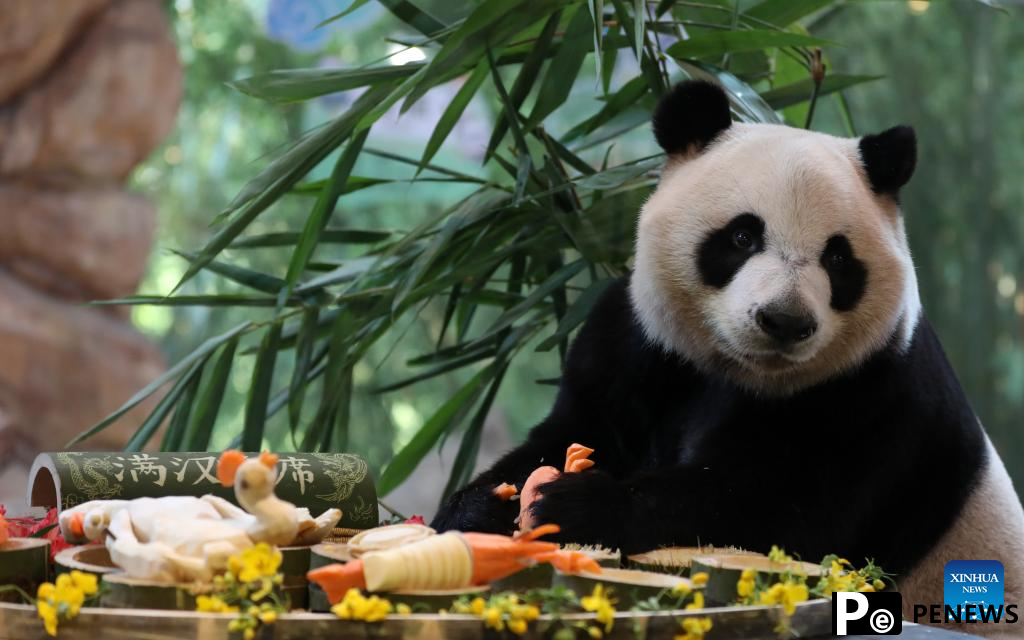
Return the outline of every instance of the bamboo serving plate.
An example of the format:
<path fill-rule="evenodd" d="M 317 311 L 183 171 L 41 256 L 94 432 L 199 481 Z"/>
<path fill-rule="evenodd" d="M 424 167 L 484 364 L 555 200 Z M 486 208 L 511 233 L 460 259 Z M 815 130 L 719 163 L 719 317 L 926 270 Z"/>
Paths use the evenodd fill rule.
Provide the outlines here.
<path fill-rule="evenodd" d="M 308 640 L 312 638 L 373 638 L 377 640 L 483 640 L 489 637 L 479 617 L 457 614 L 430 614 L 392 615 L 380 623 L 343 621 L 330 614 L 295 613 L 282 615 L 275 624 L 264 627 L 258 636 L 259 640 Z M 182 638 L 195 638 L 203 640 L 229 640 L 228 626 L 234 616 L 226 614 L 130 609 L 86 608 L 73 621 L 60 623 L 59 636 L 60 640 L 96 640 L 100 638 L 116 638 L 120 640 L 178 640 Z M 686 617 L 712 617 L 714 640 L 776 640 L 774 630 L 782 612 L 777 608 L 743 606 L 704 609 L 699 611 L 621 612 L 616 614 L 614 628 L 604 637 L 610 640 L 671 639 L 681 631 L 679 621 Z M 0 640 L 49 640 L 33 606 L 0 603 Z M 803 638 L 827 637 L 831 630 L 831 602 L 825 598 L 798 604 L 789 624 Z M 553 618 L 543 614 L 538 621 L 531 624 L 523 640 L 540 640 L 545 636 L 539 630 Z M 566 622 L 594 621 L 593 613 L 561 615 Z"/>
<path fill-rule="evenodd" d="M 617 600 L 619 608 L 629 608 L 638 602 L 657 595 L 682 583 L 690 584 L 689 579 L 665 574 L 629 569 L 602 569 L 601 574 L 591 573 L 566 574 L 556 570 L 553 585 L 561 585 L 572 590 L 579 596 L 589 595 L 598 584 L 612 590 L 612 597 Z"/>
<path fill-rule="evenodd" d="M 49 579 L 49 541 L 41 538 L 12 538 L 0 545 L 0 584 L 13 584 L 31 593 L 35 593 L 37 586 Z M 7 600 L 18 597 L 14 593 L 0 594 L 0 600 Z"/>
<path fill-rule="evenodd" d="M 711 604 L 720 604 L 734 601 L 737 596 L 737 583 L 744 569 L 751 569 L 773 581 L 786 572 L 798 573 L 806 576 L 808 585 L 813 586 L 822 573 L 821 567 L 815 564 L 796 561 L 784 563 L 773 562 L 767 556 L 735 554 L 693 558 L 692 572 L 704 571 L 709 577 L 705 589 L 705 596 Z"/>
<path fill-rule="evenodd" d="M 709 557 L 747 555 L 762 555 L 751 551 L 747 551 L 733 547 L 715 547 L 711 545 L 690 547 L 665 547 L 638 554 L 629 555 L 626 560 L 627 568 L 684 576 L 690 575 L 693 558 L 702 557 Z"/>

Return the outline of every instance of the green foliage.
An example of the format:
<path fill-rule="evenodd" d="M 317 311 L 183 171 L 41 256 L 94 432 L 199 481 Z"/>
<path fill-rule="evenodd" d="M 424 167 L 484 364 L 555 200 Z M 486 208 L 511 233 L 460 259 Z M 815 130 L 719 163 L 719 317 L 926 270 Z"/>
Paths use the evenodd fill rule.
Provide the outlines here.
<path fill-rule="evenodd" d="M 810 35 L 803 21 L 843 4 L 840 0 L 735 2 L 725 0 L 640 2 L 580 0 L 479 0 L 462 15 L 437 17 L 401 0 L 379 0 L 429 54 L 425 62 L 346 69 L 259 70 L 231 85 L 244 93 L 276 103 L 294 103 L 337 92 L 364 90 L 345 112 L 278 151 L 214 219 L 214 233 L 197 251 L 180 253 L 190 265 L 170 296 L 134 296 L 113 302 L 125 304 L 263 309 L 251 320 L 203 344 L 105 420 L 79 435 L 76 442 L 91 436 L 169 382 L 174 384 L 127 446 L 142 448 L 170 415 L 163 447 L 209 447 L 233 361 L 255 357 L 242 425 L 233 442 L 258 450 L 267 438 L 267 422 L 285 408 L 292 442 L 304 450 L 338 450 L 348 445 L 355 370 L 385 337 L 398 335 L 427 308 L 443 307 L 443 320 L 432 327 L 436 348 L 407 362 L 421 373 L 379 389 L 383 393 L 459 371 L 463 381 L 382 471 L 382 494 L 400 485 L 431 449 L 462 428 L 462 441 L 445 493 L 463 484 L 471 475 L 485 418 L 511 364 L 533 352 L 558 349 L 560 355 L 608 281 L 628 271 L 637 211 L 652 189 L 660 157 L 636 157 L 607 167 L 608 149 L 649 120 L 649 111 L 666 88 L 685 77 L 713 78 L 729 91 L 737 120 L 780 123 L 779 108 L 789 118 L 802 104 L 877 77 L 827 72 L 824 83 L 817 87 L 810 72 L 814 49 L 830 42 Z M 330 221 L 354 191 L 385 188 L 398 181 L 393 175 L 354 175 L 361 159 L 381 157 L 416 168 L 415 182 L 448 182 L 469 193 L 445 209 L 416 211 L 418 222 L 411 230 L 345 228 Z M 466 78 L 421 152 L 413 157 L 364 145 L 372 126 L 394 104 L 406 110 L 430 91 L 458 78 Z M 475 176 L 431 162 L 478 94 L 499 106 L 483 169 Z M 545 126 L 581 88 L 601 90 L 586 115 L 562 132 Z M 613 89 L 610 71 L 618 56 L 636 56 L 641 75 Z M 233 292 L 193 292 L 189 287 L 208 273 L 232 282 Z M 266 220 L 285 206 L 302 214 L 285 218 L 287 229 L 267 231 Z M 333 169 L 325 179 L 303 182 L 334 153 Z M 328 249 L 339 243 L 351 251 L 340 261 Z M 270 247 L 286 259 L 251 257 Z"/>

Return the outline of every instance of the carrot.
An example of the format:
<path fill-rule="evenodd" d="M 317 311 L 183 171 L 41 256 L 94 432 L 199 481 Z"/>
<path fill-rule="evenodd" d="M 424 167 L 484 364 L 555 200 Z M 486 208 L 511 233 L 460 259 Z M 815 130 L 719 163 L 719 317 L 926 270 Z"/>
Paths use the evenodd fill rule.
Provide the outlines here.
<path fill-rule="evenodd" d="M 492 491 L 493 495 L 504 501 L 508 501 L 518 493 L 518 491 L 514 485 L 507 483 L 502 483 L 496 486 Z"/>

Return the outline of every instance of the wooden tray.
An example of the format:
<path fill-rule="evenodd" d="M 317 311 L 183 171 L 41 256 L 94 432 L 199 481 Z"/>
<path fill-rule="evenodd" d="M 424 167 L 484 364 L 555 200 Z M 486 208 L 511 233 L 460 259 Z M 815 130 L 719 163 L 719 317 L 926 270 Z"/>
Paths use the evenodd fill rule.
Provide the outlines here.
<path fill-rule="evenodd" d="M 257 640 L 308 640 L 312 638 L 372 638 L 380 640 L 481 640 L 488 637 L 482 621 L 475 616 L 451 614 L 391 615 L 384 621 L 372 624 L 340 620 L 329 614 L 295 613 L 281 616 L 277 623 L 261 630 Z M 95 640 L 99 638 L 117 638 L 121 640 L 178 640 L 182 638 L 201 638 L 205 640 L 227 640 L 232 615 L 138 609 L 83 608 L 75 620 L 60 625 L 58 635 L 61 640 Z M 779 608 L 757 607 L 723 607 L 699 611 L 641 612 L 622 612 L 617 614 L 613 631 L 605 636 L 608 640 L 671 639 L 681 630 L 678 620 L 691 616 L 711 616 L 714 624 L 708 640 L 777 640 L 774 630 L 781 612 Z M 33 606 L 0 603 L 0 640 L 49 640 Z M 831 601 L 823 599 L 798 604 L 790 626 L 803 638 L 828 637 L 831 631 Z M 541 640 L 542 634 L 537 632 L 538 622 L 533 622 L 523 640 Z M 569 614 L 561 617 L 568 621 L 593 620 L 593 614 Z M 544 615 L 539 622 L 550 621 L 550 616 Z"/>

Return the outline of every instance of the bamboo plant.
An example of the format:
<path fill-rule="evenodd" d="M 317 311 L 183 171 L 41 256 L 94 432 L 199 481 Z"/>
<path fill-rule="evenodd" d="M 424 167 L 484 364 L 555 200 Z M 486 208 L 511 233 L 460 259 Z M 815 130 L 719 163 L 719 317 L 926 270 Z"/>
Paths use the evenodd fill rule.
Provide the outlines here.
<path fill-rule="evenodd" d="M 816 101 L 830 94 L 845 114 L 842 90 L 874 78 L 829 70 L 820 50 L 832 44 L 810 34 L 815 20 L 842 8 L 838 0 L 683 1 L 603 0 L 480 0 L 459 20 L 443 21 L 406 0 L 378 0 L 415 35 L 403 44 L 426 51 L 427 59 L 398 66 L 383 62 L 359 68 L 283 70 L 234 82 L 236 89 L 272 103 L 293 103 L 339 92 L 362 91 L 345 112 L 307 133 L 261 169 L 213 221 L 213 233 L 204 247 L 182 254 L 190 264 L 175 291 L 117 299 L 105 304 L 258 307 L 266 314 L 206 340 L 105 419 L 82 432 L 69 446 L 87 439 L 169 384 L 169 388 L 124 447 L 135 452 L 146 446 L 164 424 L 163 450 L 205 450 L 209 445 L 234 360 L 254 355 L 255 362 L 237 447 L 259 450 L 269 417 L 285 411 L 298 448 L 308 451 L 340 450 L 346 446 L 354 367 L 384 334 L 429 303 L 444 305 L 435 349 L 408 362 L 420 372 L 383 389 L 388 391 L 457 370 L 468 371 L 465 383 L 442 404 L 378 476 L 382 496 L 403 482 L 426 454 L 451 433 L 463 433 L 445 494 L 466 483 L 473 468 L 483 425 L 510 363 L 537 350 L 564 350 L 608 282 L 628 272 L 637 210 L 654 185 L 661 156 L 638 157 L 610 166 L 604 150 L 629 131 L 646 126 L 655 101 L 672 84 L 687 77 L 713 79 L 728 91 L 736 120 L 810 126 Z M 355 161 L 368 153 L 415 166 L 417 179 L 470 185 L 472 193 L 439 213 L 424 212 L 418 226 L 405 232 L 348 228 L 332 216 L 347 194 L 396 182 L 387 175 L 354 175 Z M 405 157 L 366 145 L 371 128 L 395 104 L 405 111 L 437 86 L 461 83 L 418 157 Z M 433 158 L 475 95 L 496 96 L 501 108 L 486 148 L 485 162 L 498 170 L 473 175 L 434 164 Z M 310 199 L 302 228 L 276 233 L 254 233 L 249 227 L 279 199 L 299 195 Z M 598 88 L 592 112 L 562 133 L 545 129 L 546 119 L 566 102 L 574 82 Z M 222 256 L 266 247 L 286 248 L 291 257 L 276 273 L 257 271 Z M 180 286 L 205 270 L 245 288 L 243 295 L 192 295 L 179 292 Z M 318 250 L 341 243 L 366 249 L 358 258 L 327 265 L 314 259 Z M 634 58 L 641 73 L 614 87 L 611 71 L 622 55 Z M 337 152 L 328 178 L 313 181 L 307 175 Z M 274 366 L 286 350 L 291 371 Z M 355 0 L 337 20 L 369 0 Z"/>

